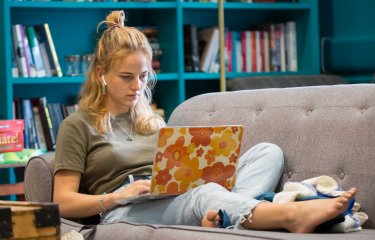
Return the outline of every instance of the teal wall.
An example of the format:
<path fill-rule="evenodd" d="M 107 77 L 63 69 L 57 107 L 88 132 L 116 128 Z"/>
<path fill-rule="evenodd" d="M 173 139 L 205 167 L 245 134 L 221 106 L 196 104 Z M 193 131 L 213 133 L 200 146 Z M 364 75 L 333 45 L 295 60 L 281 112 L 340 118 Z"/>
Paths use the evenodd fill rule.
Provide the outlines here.
<path fill-rule="evenodd" d="M 322 71 L 326 70 L 327 72 L 334 73 L 344 76 L 352 83 L 367 82 L 374 82 L 375 64 L 375 27 L 372 26 L 375 22 L 375 0 L 320 0 L 319 4 L 320 12 L 320 33 L 322 40 Z"/>

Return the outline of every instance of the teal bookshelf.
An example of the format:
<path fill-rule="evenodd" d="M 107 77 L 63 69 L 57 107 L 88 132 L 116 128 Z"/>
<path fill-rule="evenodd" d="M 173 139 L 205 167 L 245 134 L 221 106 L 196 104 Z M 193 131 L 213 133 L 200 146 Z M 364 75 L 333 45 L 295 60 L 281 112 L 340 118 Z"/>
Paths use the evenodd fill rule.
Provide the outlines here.
<path fill-rule="evenodd" d="M 160 45 L 163 51 L 161 62 L 161 72 L 157 75 L 158 83 L 154 93 L 156 104 L 165 109 L 167 118 L 179 104 L 190 97 L 203 93 L 219 91 L 219 74 L 197 73 L 184 73 L 184 47 L 183 24 L 194 24 L 199 28 L 218 26 L 218 7 L 217 3 L 191 2 L 185 2 L 180 0 L 149 2 L 74 2 L 54 1 L 48 2 L 3 0 L 1 4 L 0 27 L 0 118 L 5 119 L 13 119 L 13 109 L 12 102 L 14 98 L 46 96 L 49 102 L 61 102 L 69 105 L 77 99 L 77 95 L 84 77 L 13 78 L 11 72 L 12 61 L 11 56 L 12 43 L 11 25 L 17 24 L 30 25 L 49 23 L 63 73 L 66 67 L 64 63 L 64 56 L 72 54 L 84 54 L 92 52 L 98 36 L 96 32 L 96 24 L 100 21 L 111 11 L 115 9 L 122 9 L 126 11 L 128 16 L 127 26 L 157 26 Z M 248 30 L 252 25 L 276 22 L 297 21 L 297 30 L 298 72 L 268 73 L 227 73 L 227 78 L 281 74 L 320 74 L 318 1 L 319 0 L 300 0 L 300 3 L 224 3 L 225 25 L 228 29 L 237 31 Z"/>

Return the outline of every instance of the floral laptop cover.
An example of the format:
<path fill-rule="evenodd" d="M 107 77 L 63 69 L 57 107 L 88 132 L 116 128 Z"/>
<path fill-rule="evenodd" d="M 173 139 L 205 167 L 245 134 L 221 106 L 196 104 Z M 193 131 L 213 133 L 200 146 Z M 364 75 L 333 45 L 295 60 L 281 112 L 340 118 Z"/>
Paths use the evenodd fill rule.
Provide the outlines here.
<path fill-rule="evenodd" d="M 146 201 L 149 199 L 156 199 L 179 195 L 191 189 L 209 182 L 214 182 L 230 190 L 234 187 L 236 176 L 236 171 L 237 161 L 239 157 L 243 131 L 243 126 L 239 125 L 225 125 L 221 126 L 175 127 L 169 127 L 161 128 L 159 132 L 156 154 L 153 167 L 153 173 L 151 179 L 151 188 L 149 193 L 116 201 L 123 204 Z"/>

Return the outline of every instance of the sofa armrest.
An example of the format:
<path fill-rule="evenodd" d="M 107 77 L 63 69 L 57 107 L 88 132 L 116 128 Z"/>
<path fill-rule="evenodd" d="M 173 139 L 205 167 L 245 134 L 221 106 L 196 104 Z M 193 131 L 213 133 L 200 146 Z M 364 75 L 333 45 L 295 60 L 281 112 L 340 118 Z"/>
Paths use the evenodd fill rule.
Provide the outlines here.
<path fill-rule="evenodd" d="M 25 171 L 24 181 L 25 185 L 25 197 L 27 201 L 46 202 L 52 202 L 53 190 L 53 169 L 54 153 L 47 153 L 42 155 L 32 157 L 28 162 Z"/>

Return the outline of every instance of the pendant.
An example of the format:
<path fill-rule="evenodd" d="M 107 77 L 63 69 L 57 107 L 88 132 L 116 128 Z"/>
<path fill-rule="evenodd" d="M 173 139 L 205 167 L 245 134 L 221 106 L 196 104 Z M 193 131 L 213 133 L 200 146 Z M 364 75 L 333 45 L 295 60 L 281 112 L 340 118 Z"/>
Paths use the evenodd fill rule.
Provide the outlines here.
<path fill-rule="evenodd" d="M 127 139 L 127 141 L 133 141 L 134 140 L 132 136 L 129 136 Z"/>

